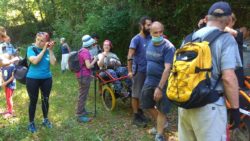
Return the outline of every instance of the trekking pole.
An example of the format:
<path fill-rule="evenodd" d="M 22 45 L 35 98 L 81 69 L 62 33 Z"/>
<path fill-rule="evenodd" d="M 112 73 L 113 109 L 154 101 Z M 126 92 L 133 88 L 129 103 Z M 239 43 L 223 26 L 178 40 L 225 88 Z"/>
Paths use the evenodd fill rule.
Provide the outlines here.
<path fill-rule="evenodd" d="M 96 70 L 94 73 L 94 102 L 95 100 L 94 105 L 94 117 L 96 117 L 96 87 L 97 89 L 96 82 Z"/>

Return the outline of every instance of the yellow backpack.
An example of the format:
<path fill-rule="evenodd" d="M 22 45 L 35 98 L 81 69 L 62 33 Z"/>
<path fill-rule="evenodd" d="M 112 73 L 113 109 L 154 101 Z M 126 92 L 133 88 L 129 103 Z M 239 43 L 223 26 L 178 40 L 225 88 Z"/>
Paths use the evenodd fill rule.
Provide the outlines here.
<path fill-rule="evenodd" d="M 212 66 L 212 58 L 210 48 L 210 44 L 218 37 L 224 33 L 218 30 L 216 30 L 211 33 L 203 40 L 197 41 L 198 39 L 192 40 L 192 33 L 186 37 L 184 46 L 176 51 L 174 56 L 174 60 L 171 72 L 168 81 L 168 85 L 167 89 L 166 94 L 169 100 L 176 104 L 176 105 L 187 109 L 199 107 L 203 106 L 209 103 L 215 102 L 220 96 L 219 92 L 214 91 L 219 81 L 220 77 L 212 89 L 210 81 Z"/>

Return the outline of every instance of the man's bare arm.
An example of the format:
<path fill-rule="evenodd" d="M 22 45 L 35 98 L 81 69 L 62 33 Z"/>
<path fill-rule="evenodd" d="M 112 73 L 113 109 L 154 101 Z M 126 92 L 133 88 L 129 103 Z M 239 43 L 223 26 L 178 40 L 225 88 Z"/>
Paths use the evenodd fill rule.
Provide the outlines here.
<path fill-rule="evenodd" d="M 238 81 L 234 70 L 232 69 L 227 69 L 222 71 L 222 79 L 225 91 L 225 93 L 226 97 L 230 104 L 233 109 L 239 108 L 239 90 Z"/>
<path fill-rule="evenodd" d="M 128 71 L 128 75 L 131 79 L 133 76 L 132 69 L 133 57 L 135 53 L 135 49 L 129 49 L 127 59 Z"/>

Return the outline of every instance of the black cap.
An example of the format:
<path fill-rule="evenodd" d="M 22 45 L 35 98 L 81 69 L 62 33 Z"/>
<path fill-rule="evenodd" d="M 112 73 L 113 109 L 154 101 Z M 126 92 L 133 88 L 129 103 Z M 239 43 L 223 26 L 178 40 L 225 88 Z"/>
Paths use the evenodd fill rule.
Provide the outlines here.
<path fill-rule="evenodd" d="M 94 32 L 91 36 L 92 38 L 96 38 L 99 39 L 99 36 L 95 33 Z"/>

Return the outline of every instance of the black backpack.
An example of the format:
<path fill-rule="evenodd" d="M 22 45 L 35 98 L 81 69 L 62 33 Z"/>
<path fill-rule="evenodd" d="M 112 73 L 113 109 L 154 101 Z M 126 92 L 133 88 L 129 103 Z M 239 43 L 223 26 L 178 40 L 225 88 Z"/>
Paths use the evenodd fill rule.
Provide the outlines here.
<path fill-rule="evenodd" d="M 27 56 L 27 51 L 25 57 L 26 58 L 21 59 L 15 67 L 16 67 L 14 72 L 14 76 L 16 80 L 22 84 L 26 84 L 26 76 L 29 69 L 30 63 L 28 65 Z M 35 47 L 32 47 L 32 48 L 36 55 L 40 54 L 39 53 Z"/>

